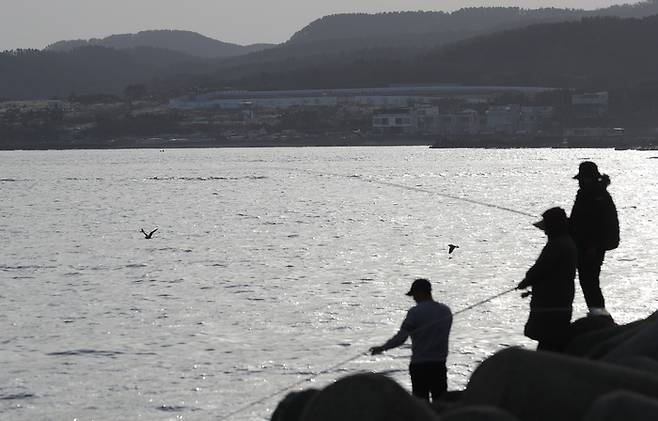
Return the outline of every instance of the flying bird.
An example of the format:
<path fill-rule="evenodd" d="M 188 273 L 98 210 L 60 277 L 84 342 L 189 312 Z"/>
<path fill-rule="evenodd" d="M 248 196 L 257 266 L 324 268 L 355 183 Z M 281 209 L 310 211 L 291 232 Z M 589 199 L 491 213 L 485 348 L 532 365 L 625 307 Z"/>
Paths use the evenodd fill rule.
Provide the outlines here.
<path fill-rule="evenodd" d="M 145 237 L 145 239 L 151 239 L 153 234 L 158 230 L 158 228 L 154 229 L 154 230 L 147 234 L 142 227 L 141 232 L 142 233 L 143 233 Z"/>
<path fill-rule="evenodd" d="M 455 249 L 460 247 L 458 245 L 450 244 L 447 246 L 449 247 L 448 252 L 448 254 L 452 254 Z"/>

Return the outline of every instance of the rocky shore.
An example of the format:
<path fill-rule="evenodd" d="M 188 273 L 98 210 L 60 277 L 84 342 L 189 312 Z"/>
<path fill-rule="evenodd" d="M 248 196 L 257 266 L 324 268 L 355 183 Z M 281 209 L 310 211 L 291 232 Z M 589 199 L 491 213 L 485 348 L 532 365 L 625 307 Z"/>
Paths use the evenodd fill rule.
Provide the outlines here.
<path fill-rule="evenodd" d="M 600 316 L 580 319 L 571 324 L 569 343 L 564 353 L 539 352 L 515 348 L 504 349 L 482 362 L 472 375 L 465 389 L 460 391 L 449 391 L 440 402 L 427 403 L 414 397 L 396 382 L 385 376 L 372 373 L 362 373 L 345 377 L 321 390 L 312 389 L 291 393 L 280 402 L 272 416 L 272 421 L 395 421 L 556 421 L 639 421 L 658 420 L 658 311 L 648 318 L 618 326 L 611 318 Z"/>

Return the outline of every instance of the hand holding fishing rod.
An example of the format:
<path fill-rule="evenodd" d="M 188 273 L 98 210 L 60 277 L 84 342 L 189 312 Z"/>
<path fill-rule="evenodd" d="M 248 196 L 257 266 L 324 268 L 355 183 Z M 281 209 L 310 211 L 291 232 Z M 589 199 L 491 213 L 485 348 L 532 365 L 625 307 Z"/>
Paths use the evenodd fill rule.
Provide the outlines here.
<path fill-rule="evenodd" d="M 516 287 L 517 290 L 520 290 L 528 288 L 530 286 L 528 281 L 525 277 Z M 532 295 L 532 290 L 528 290 L 530 291 L 525 291 L 521 294 L 521 298 L 525 298 Z"/>
<path fill-rule="evenodd" d="M 227 420 L 235 415 L 255 406 L 263 403 L 270 399 L 308 383 L 320 376 L 330 373 L 366 355 L 379 355 L 387 349 L 383 346 L 375 346 L 366 351 L 362 352 L 313 374 L 303 378 L 277 390 L 261 398 L 246 404 L 220 417 L 219 420 Z M 408 336 L 412 336 L 412 340 L 415 335 L 422 333 L 423 330 L 432 328 L 435 323 L 441 323 L 445 324 L 448 320 L 451 324 L 453 316 L 463 313 L 493 300 L 504 295 L 516 290 L 516 287 L 509 289 L 471 305 L 458 311 L 453 314 L 449 312 L 445 314 L 446 319 L 438 319 L 426 325 L 422 325 L 415 329 L 411 329 L 405 336 L 405 341 Z M 417 284 L 416 290 L 414 287 L 415 281 L 407 295 L 413 296 L 413 294 L 420 287 L 421 290 L 429 285 L 429 293 L 431 298 L 431 284 L 425 279 Z M 442 365 L 445 366 L 445 360 Z"/>

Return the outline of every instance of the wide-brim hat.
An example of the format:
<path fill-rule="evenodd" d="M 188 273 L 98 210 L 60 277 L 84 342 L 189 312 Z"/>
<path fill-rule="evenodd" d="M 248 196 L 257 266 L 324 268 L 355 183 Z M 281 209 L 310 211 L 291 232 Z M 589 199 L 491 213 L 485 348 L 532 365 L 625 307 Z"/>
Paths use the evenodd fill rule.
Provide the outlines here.
<path fill-rule="evenodd" d="M 532 224 L 539 229 L 545 231 L 549 225 L 553 230 L 556 226 L 558 227 L 561 225 L 568 224 L 568 219 L 566 213 L 562 208 L 558 207 L 554 207 L 549 209 L 542 214 L 542 219 Z"/>
<path fill-rule="evenodd" d="M 431 293 L 431 284 L 428 279 L 421 278 L 417 278 L 412 284 L 410 290 L 405 294 L 408 296 L 412 296 L 416 293 L 421 292 Z"/>
<path fill-rule="evenodd" d="M 579 166 L 579 172 L 572 179 L 579 179 L 586 178 L 597 179 L 601 177 L 601 175 L 596 164 L 591 161 L 583 161 Z"/>

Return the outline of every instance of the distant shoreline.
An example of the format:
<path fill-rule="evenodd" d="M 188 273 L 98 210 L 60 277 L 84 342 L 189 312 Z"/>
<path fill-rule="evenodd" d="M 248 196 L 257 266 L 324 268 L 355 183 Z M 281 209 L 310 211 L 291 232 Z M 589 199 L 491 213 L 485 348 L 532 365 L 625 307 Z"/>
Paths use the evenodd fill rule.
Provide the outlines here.
<path fill-rule="evenodd" d="M 0 150 L 54 150 L 123 149 L 173 149 L 196 148 L 263 148 L 286 147 L 327 147 L 400 146 L 425 146 L 440 149 L 524 149 L 547 148 L 603 148 L 653 150 L 658 149 L 658 141 L 654 139 L 628 137 L 624 138 L 599 138 L 587 137 L 566 139 L 559 137 L 505 137 L 463 136 L 437 142 L 436 137 L 372 136 L 363 136 L 348 135 L 323 137 L 300 136 L 288 139 L 240 139 L 184 138 L 176 137 L 168 140 L 164 138 L 154 138 L 146 139 L 126 138 L 104 141 L 8 142 L 0 146 Z"/>

